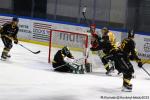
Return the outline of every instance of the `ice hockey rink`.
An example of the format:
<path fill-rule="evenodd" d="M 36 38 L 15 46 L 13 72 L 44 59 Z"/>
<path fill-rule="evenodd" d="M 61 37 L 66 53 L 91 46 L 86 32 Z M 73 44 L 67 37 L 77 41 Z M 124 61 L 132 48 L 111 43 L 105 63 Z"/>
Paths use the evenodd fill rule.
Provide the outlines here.
<path fill-rule="evenodd" d="M 12 56 L 9 60 L 5 61 L 0 61 L 0 100 L 114 100 L 118 98 L 118 100 L 119 100 L 119 96 L 120 96 L 120 100 L 124 100 L 125 99 L 121 99 L 122 96 L 122 98 L 126 98 L 125 100 L 134 100 L 138 100 L 137 98 L 146 98 L 141 100 L 146 100 L 150 99 L 150 78 L 142 69 L 138 68 L 137 64 L 133 62 L 134 65 L 136 78 L 135 77 L 132 81 L 133 85 L 133 91 L 131 92 L 121 92 L 122 82 L 122 78 L 118 76 L 107 76 L 106 77 L 104 68 L 99 59 L 96 55 L 93 56 L 94 62 L 95 60 L 95 65 L 99 66 L 99 68 L 95 68 L 93 72 L 92 73 L 84 74 L 80 74 L 60 73 L 52 71 L 51 65 L 47 63 L 48 57 L 48 47 L 46 46 L 37 45 L 29 43 L 21 42 L 21 43 L 34 51 L 41 50 L 41 53 L 40 53 L 36 55 L 31 53 L 20 46 L 15 44 L 11 52 L 11 56 Z M 150 65 L 148 64 L 144 64 L 146 65 L 142 66 L 150 72 Z M 3 46 L 2 42 L 0 40 L 0 52 L 2 52 Z M 113 97 L 115 99 L 113 99 L 109 97 Z M 130 97 L 128 99 L 126 97 Z"/>

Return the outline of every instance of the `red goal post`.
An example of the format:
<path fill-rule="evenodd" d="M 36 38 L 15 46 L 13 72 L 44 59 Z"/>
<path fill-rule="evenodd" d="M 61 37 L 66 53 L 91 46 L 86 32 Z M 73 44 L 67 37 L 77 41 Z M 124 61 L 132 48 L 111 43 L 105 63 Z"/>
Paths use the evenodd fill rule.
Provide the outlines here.
<path fill-rule="evenodd" d="M 69 46 L 67 47 L 71 48 L 71 52 L 73 48 L 73 50 L 77 50 L 78 52 L 82 52 L 83 56 L 81 57 L 85 58 L 85 64 L 87 60 L 89 46 L 90 42 L 90 33 L 84 32 L 86 33 L 80 32 L 76 32 L 61 30 L 50 30 L 49 41 L 49 49 L 48 62 L 49 64 L 52 60 L 54 56 L 54 54 L 51 54 L 55 52 L 55 54 L 57 50 L 52 50 L 53 47 L 60 48 L 62 48 L 64 46 Z M 82 56 L 80 55 L 82 54 L 77 54 L 76 57 L 78 57 L 78 55 Z M 74 57 L 74 54 L 73 55 Z"/>

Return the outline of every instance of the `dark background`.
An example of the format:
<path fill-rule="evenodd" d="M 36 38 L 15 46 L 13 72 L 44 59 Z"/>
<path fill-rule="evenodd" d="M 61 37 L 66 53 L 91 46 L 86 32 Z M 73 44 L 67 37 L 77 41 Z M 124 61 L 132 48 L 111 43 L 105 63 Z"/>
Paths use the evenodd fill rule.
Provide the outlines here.
<path fill-rule="evenodd" d="M 113 28 L 122 29 L 135 29 L 136 31 L 149 32 L 150 32 L 150 0 L 1 0 L 0 3 L 0 14 L 14 14 L 20 16 L 26 16 L 38 18 L 53 20 L 64 21 L 76 23 L 81 24 L 85 24 L 83 17 L 81 13 L 82 9 L 86 4 L 87 7 L 87 11 L 86 15 L 88 20 L 92 23 L 96 23 L 97 25 L 102 27 L 105 26 Z"/>

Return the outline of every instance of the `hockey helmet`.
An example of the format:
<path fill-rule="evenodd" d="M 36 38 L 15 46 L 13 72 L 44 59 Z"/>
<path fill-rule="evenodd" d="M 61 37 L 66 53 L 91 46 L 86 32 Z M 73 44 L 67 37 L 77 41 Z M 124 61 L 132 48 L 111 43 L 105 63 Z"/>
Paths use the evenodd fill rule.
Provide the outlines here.
<path fill-rule="evenodd" d="M 95 33 L 96 25 L 97 24 L 91 24 L 90 27 L 90 31 L 92 34 Z"/>
<path fill-rule="evenodd" d="M 91 24 L 90 27 L 95 29 L 96 28 L 96 24 Z"/>
<path fill-rule="evenodd" d="M 67 56 L 68 55 L 70 54 L 70 50 L 69 47 L 66 46 L 62 48 L 62 53 Z"/>
<path fill-rule="evenodd" d="M 103 27 L 101 30 L 103 35 L 107 35 L 107 34 L 109 31 L 107 27 Z"/>
<path fill-rule="evenodd" d="M 128 33 L 128 38 L 134 38 L 135 33 L 134 30 L 129 30 Z"/>
<path fill-rule="evenodd" d="M 19 22 L 19 19 L 17 17 L 13 17 L 12 20 L 13 21 Z"/>

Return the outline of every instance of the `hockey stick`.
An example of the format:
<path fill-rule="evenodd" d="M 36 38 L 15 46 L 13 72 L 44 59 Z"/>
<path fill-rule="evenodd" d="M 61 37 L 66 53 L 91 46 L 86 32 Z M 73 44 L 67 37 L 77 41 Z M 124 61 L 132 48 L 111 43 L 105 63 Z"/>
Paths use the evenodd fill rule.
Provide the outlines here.
<path fill-rule="evenodd" d="M 142 68 L 150 77 L 150 74 L 146 69 L 142 67 Z"/>
<path fill-rule="evenodd" d="M 90 29 L 90 31 L 92 31 L 93 34 L 93 31 L 90 25 L 90 22 L 87 20 L 86 15 L 86 6 L 84 6 L 82 10 L 82 13 L 84 20 L 89 27 Z M 88 51 L 89 47 L 86 51 L 85 55 L 85 59 L 86 59 L 88 58 L 89 54 L 89 49 Z M 86 64 L 86 60 L 85 61 Z"/>
<path fill-rule="evenodd" d="M 33 53 L 34 54 L 39 54 L 41 51 L 40 50 L 35 52 L 26 47 L 21 44 L 19 44 L 20 46 Z"/>
<path fill-rule="evenodd" d="M 93 31 L 90 25 L 92 25 L 89 23 L 91 22 L 87 20 L 86 15 L 86 6 L 84 6 L 84 8 L 82 10 L 82 14 L 87 25 L 89 26 L 90 30 L 90 32 L 91 30 L 93 34 Z"/>
<path fill-rule="evenodd" d="M 55 68 L 52 69 L 54 70 L 59 69 L 60 68 L 69 64 L 70 63 L 66 63 L 66 64 L 61 65 Z"/>
<path fill-rule="evenodd" d="M 86 7 L 85 5 L 82 11 L 82 14 L 87 25 L 90 27 L 90 23 L 87 19 L 85 13 L 86 15 Z"/>

